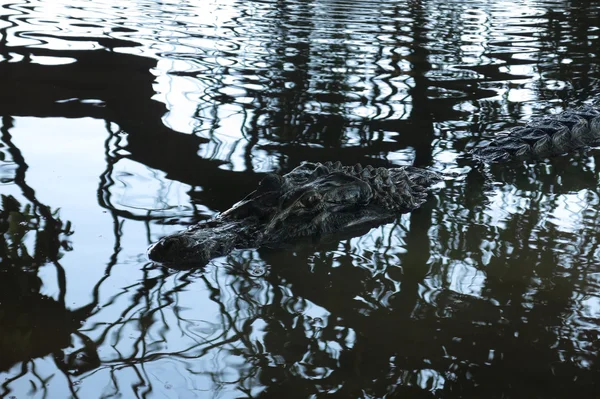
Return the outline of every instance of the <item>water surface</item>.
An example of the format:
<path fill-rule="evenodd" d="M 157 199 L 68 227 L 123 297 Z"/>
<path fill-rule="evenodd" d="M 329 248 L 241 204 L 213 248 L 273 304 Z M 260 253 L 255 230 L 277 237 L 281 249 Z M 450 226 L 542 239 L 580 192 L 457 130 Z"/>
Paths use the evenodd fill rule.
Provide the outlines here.
<path fill-rule="evenodd" d="M 295 398 L 536 398 L 599 397 L 600 345 L 600 195 L 598 187 L 598 149 L 536 162 L 489 167 L 475 164 L 467 154 L 472 147 L 517 124 L 582 104 L 600 94 L 600 1 L 588 1 L 324 1 L 25 1 L 7 0 L 0 7 L 0 232 L 0 397 Z M 266 172 L 287 172 L 305 160 L 393 166 L 411 164 L 439 171 L 447 178 L 421 209 L 355 238 L 278 250 L 243 250 L 215 260 L 202 269 L 174 270 L 147 262 L 147 246 L 163 236 L 221 212 L 250 192 Z"/>

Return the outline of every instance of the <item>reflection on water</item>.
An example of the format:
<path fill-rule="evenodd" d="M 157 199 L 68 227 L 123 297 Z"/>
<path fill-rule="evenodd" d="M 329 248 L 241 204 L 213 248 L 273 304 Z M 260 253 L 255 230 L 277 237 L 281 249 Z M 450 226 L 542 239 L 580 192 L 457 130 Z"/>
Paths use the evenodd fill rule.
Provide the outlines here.
<path fill-rule="evenodd" d="M 0 6 L 0 194 L 0 397 L 271 397 L 408 398 L 435 397 L 530 398 L 597 397 L 600 343 L 600 271 L 598 153 L 594 150 L 525 165 L 475 165 L 466 154 L 476 143 L 529 118 L 578 105 L 599 94 L 600 1 L 344 1 L 236 1 L 9 1 Z M 290 170 L 303 160 L 383 165 L 408 164 L 434 168 L 448 179 L 423 208 L 357 238 L 275 249 L 237 251 L 198 270 L 176 271 L 146 262 L 145 248 L 160 237 L 223 210 L 252 190 L 265 172 Z"/>

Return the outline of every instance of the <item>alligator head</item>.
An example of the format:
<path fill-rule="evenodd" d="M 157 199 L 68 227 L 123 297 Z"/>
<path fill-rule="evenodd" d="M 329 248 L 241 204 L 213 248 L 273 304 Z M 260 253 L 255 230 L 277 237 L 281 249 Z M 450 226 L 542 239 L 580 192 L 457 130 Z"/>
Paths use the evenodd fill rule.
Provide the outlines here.
<path fill-rule="evenodd" d="M 225 255 L 234 249 L 253 248 L 266 245 L 273 246 L 284 244 L 303 237 L 317 237 L 322 235 L 347 231 L 380 224 L 390 221 L 397 215 L 417 208 L 426 200 L 427 188 L 440 179 L 435 173 L 414 167 L 386 168 L 363 167 L 359 164 L 352 166 L 343 166 L 339 163 L 305 163 L 283 176 L 269 174 L 260 183 L 257 189 L 230 209 L 207 221 L 198 223 L 186 230 L 163 238 L 148 249 L 150 260 L 166 263 L 186 263 L 203 264 L 215 257 Z"/>

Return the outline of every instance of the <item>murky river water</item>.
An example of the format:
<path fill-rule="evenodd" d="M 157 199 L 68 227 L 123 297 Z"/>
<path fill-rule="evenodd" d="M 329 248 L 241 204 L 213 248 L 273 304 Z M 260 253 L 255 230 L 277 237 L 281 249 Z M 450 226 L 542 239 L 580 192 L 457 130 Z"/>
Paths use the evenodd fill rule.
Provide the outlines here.
<path fill-rule="evenodd" d="M 600 94 L 600 1 L 497 1 L 203 0 L 199 1 L 7 0 L 0 2 L 0 232 L 0 398 L 68 398 L 246 398 L 535 398 L 600 397 L 600 232 L 599 150 L 592 150 L 540 162 L 482 167 L 465 155 L 475 144 L 530 118 L 576 106 Z M 161 237 L 224 210 L 252 190 L 267 171 L 287 172 L 304 160 L 370 164 L 378 166 L 413 164 L 442 172 L 447 179 L 422 208 L 361 237 L 282 250 L 244 250 L 216 259 L 204 268 L 177 271 L 147 262 L 146 247 Z"/>

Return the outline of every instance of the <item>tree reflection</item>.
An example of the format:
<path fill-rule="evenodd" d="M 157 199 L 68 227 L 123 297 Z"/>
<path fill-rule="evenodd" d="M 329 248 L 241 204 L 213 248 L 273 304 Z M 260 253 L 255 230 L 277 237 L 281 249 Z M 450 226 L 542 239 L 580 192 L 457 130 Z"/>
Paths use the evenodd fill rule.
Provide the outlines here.
<path fill-rule="evenodd" d="M 61 249 L 70 248 L 66 237 L 72 233 L 68 224 L 64 225 L 55 212 L 51 220 L 43 219 L 33 210 L 31 205 L 22 206 L 14 197 L 2 195 L 0 213 L 0 253 L 4 254 L 0 257 L 0 324 L 0 342 L 2 342 L 0 362 L 0 370 L 5 370 L 18 361 L 24 361 L 50 353 L 69 344 L 70 333 L 77 328 L 77 322 L 71 318 L 71 314 L 64 308 L 64 304 L 40 294 L 41 281 L 37 275 L 38 268 L 48 263 L 58 260 Z M 45 337 L 50 326 L 55 324 L 59 328 L 52 328 L 55 332 L 53 338 Z"/>
<path fill-rule="evenodd" d="M 89 313 L 89 307 L 69 311 L 65 306 L 66 279 L 64 270 L 60 263 L 63 252 L 72 250 L 69 238 L 73 233 L 70 221 L 63 222 L 57 210 L 53 210 L 38 201 L 33 190 L 25 181 L 25 173 L 28 167 L 20 151 L 13 143 L 9 132 L 13 121 L 9 118 L 3 118 L 2 143 L 15 166 L 14 182 L 21 190 L 26 204 L 9 195 L 2 195 L 0 203 L 0 351 L 0 370 L 5 371 L 21 363 L 21 373 L 3 381 L 1 395 L 10 392 L 9 384 L 27 374 L 28 366 L 35 359 L 51 354 L 55 359 L 57 367 L 66 373 L 69 368 L 77 368 L 88 370 L 97 366 L 98 359 L 94 346 L 90 345 L 79 351 L 79 359 L 76 365 L 64 356 L 62 349 L 71 345 L 73 334 L 85 340 L 85 336 L 77 331 L 81 322 Z M 42 281 L 38 275 L 39 270 L 46 265 L 53 265 L 56 270 L 59 291 L 57 300 L 42 293 Z M 32 370 L 38 381 L 32 381 L 32 386 L 45 390 L 43 378 Z"/>
<path fill-rule="evenodd" d="M 9 382 L 25 374 L 28 364 L 31 360 L 51 354 L 56 357 L 57 365 L 60 369 L 79 368 L 90 369 L 90 364 L 97 365 L 97 356 L 93 346 L 79 352 L 86 356 L 86 361 L 81 355 L 77 364 L 69 364 L 69 358 L 64 359 L 61 349 L 70 346 L 72 334 L 87 338 L 77 332 L 81 322 L 88 314 L 88 309 L 81 309 L 73 311 L 66 309 L 63 298 L 65 293 L 61 292 L 58 301 L 41 293 L 42 282 L 37 273 L 40 268 L 50 263 L 57 268 L 62 268 L 58 262 L 63 251 L 71 249 L 68 238 L 73 232 L 69 222 L 63 223 L 56 211 L 52 212 L 47 208 L 41 212 L 36 212 L 36 206 L 44 206 L 38 203 L 23 205 L 12 196 L 2 195 L 0 211 L 0 276 L 0 354 L 0 370 L 4 371 L 22 362 L 22 373 L 5 381 L 2 386 L 6 394 Z M 42 388 L 44 383 L 38 375 Z M 42 214 L 51 215 L 50 219 Z"/>

